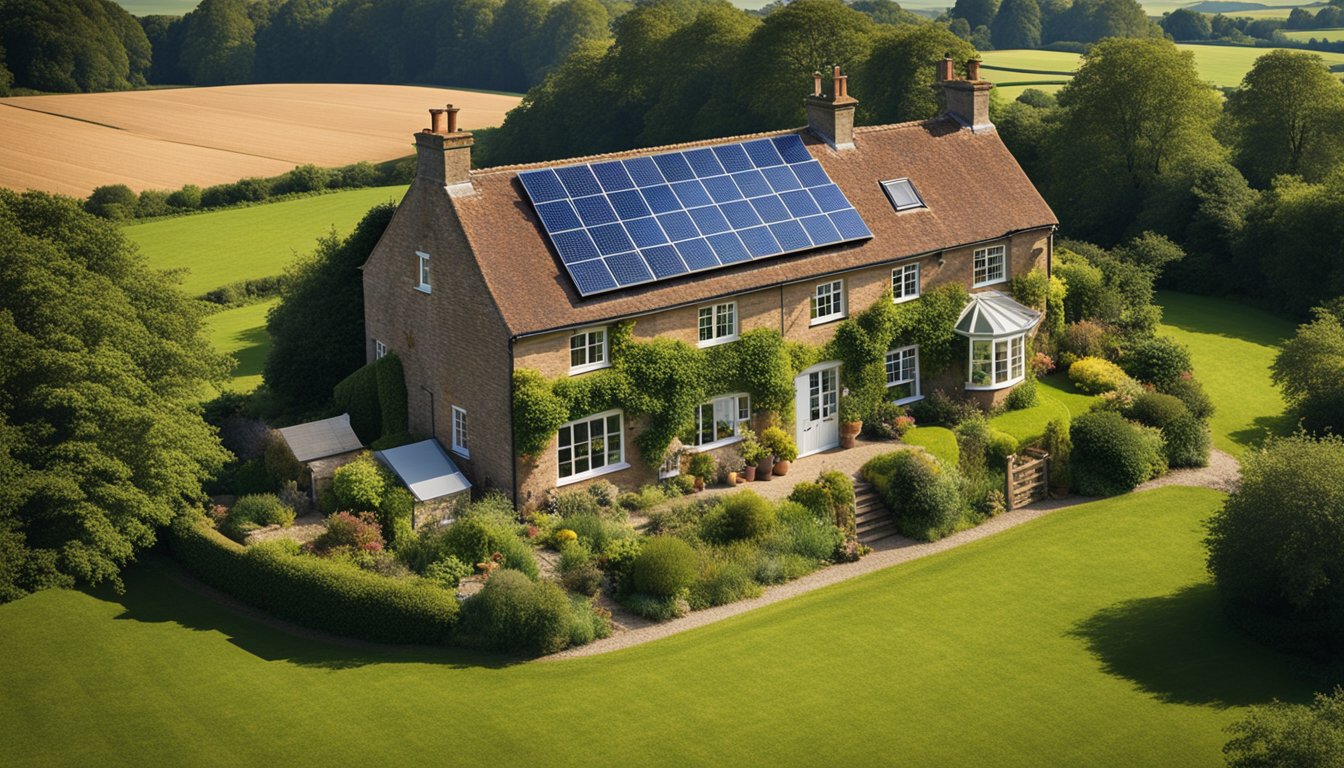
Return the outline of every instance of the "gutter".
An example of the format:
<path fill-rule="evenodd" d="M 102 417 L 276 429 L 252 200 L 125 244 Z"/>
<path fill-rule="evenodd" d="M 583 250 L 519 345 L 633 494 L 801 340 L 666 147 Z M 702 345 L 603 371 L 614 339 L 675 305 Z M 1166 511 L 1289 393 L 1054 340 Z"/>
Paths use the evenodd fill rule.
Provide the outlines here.
<path fill-rule="evenodd" d="M 533 331 L 513 334 L 510 339 L 511 344 L 519 340 L 563 330 L 634 319 L 672 310 L 698 306 L 710 302 L 743 294 L 778 288 L 782 291 L 785 286 L 808 282 L 826 276 L 846 274 L 887 264 L 894 264 L 913 259 L 925 258 L 947 250 L 970 247 L 1005 239 L 1021 233 L 1049 229 L 1051 236 L 1047 252 L 1047 271 L 1049 271 L 1053 247 L 1053 234 L 1058 225 L 1047 225 L 1011 230 L 1003 234 L 975 241 L 953 245 L 911 255 L 868 263 L 837 271 L 822 271 L 800 278 L 764 284 L 745 291 L 737 291 L 701 297 L 693 301 L 688 301 L 639 312 L 587 320 L 579 324 L 564 324 Z"/>

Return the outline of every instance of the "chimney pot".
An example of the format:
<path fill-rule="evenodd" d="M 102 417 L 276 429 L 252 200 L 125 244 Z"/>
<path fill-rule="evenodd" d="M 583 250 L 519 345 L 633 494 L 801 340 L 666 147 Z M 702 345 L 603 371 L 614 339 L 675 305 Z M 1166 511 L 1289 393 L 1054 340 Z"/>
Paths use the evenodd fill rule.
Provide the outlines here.
<path fill-rule="evenodd" d="M 417 153 L 416 182 L 424 181 L 447 190 L 451 196 L 471 195 L 473 190 L 470 183 L 471 149 L 474 141 L 471 133 L 459 130 L 457 122 L 458 109 L 449 104 L 444 108 L 430 108 L 431 127 L 414 135 Z"/>
<path fill-rule="evenodd" d="M 980 71 L 981 61 L 978 59 L 971 59 L 967 61 L 966 67 L 967 77 L 968 81 L 976 82 L 980 80 Z"/>
<path fill-rule="evenodd" d="M 458 126 L 458 114 L 460 110 L 449 103 L 446 108 L 447 118 L 447 133 L 457 133 L 459 129 Z"/>
<path fill-rule="evenodd" d="M 813 96 L 818 97 L 822 96 L 822 75 L 819 71 L 813 72 L 814 86 Z"/>
<path fill-rule="evenodd" d="M 448 118 L 446 114 L 446 110 L 440 109 L 430 109 L 429 111 L 431 118 L 431 125 L 429 132 L 435 134 L 444 134 L 448 132 Z"/>
<path fill-rule="evenodd" d="M 938 64 L 936 73 L 938 82 L 947 82 L 955 79 L 954 70 L 954 62 L 949 52 Z"/>
<path fill-rule="evenodd" d="M 813 134 L 838 150 L 852 149 L 854 145 L 853 132 L 854 113 L 858 102 L 847 94 L 847 77 L 842 72 L 840 66 L 832 66 L 832 91 L 829 96 L 822 93 L 822 74 L 816 71 L 813 76 L 813 93 L 804 100 L 809 128 Z"/>

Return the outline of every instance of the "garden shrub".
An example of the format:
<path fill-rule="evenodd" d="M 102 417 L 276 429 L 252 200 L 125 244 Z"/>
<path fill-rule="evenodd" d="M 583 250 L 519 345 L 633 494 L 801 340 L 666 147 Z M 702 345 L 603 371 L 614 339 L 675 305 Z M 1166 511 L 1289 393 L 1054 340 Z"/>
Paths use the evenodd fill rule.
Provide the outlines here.
<path fill-rule="evenodd" d="M 679 594 L 668 597 L 659 597 L 643 593 L 631 593 L 620 598 L 620 603 L 634 614 L 655 621 L 666 621 L 684 616 L 690 611 L 690 605 L 686 598 Z"/>
<path fill-rule="evenodd" d="M 914 425 L 915 420 L 908 415 L 906 408 L 889 401 L 882 401 L 868 414 L 863 417 L 862 435 L 868 439 L 898 440 Z"/>
<path fill-rule="evenodd" d="M 696 453 L 691 458 L 688 464 L 687 474 L 705 483 L 711 483 L 714 479 L 717 469 L 716 462 L 713 456 L 707 453 Z"/>
<path fill-rule="evenodd" d="M 697 610 L 759 596 L 763 590 L 742 562 L 734 559 L 710 557 L 704 564 L 689 589 L 687 600 L 692 609 Z"/>
<path fill-rule="evenodd" d="M 1205 421 L 1211 418 L 1214 412 L 1214 404 L 1199 381 L 1191 376 L 1185 376 L 1157 387 L 1158 391 L 1175 396 L 1183 402 L 1195 418 Z"/>
<path fill-rule="evenodd" d="M 705 518 L 702 527 L 702 534 L 707 540 L 722 542 L 756 539 L 768 533 L 775 523 L 775 509 L 771 503 L 750 490 L 744 490 L 725 496 Z"/>
<path fill-rule="evenodd" d="M 187 570 L 207 584 L 267 613 L 314 629 L 373 642 L 428 644 L 447 644 L 459 611 L 455 596 L 434 585 L 410 579 L 394 579 L 369 573 L 344 563 L 290 553 L 276 547 L 240 547 L 197 521 L 184 518 L 171 528 L 168 540 L 173 555 Z"/>
<path fill-rule="evenodd" d="M 955 399 L 939 388 L 921 400 L 911 405 L 910 410 L 920 425 L 954 427 L 961 421 L 979 412 L 975 405 L 969 402 Z"/>
<path fill-rule="evenodd" d="M 754 562 L 753 578 L 758 584 L 769 585 L 786 583 L 811 573 L 819 567 L 819 561 L 794 552 L 763 552 Z"/>
<path fill-rule="evenodd" d="M 1085 357 L 1076 361 L 1069 367 L 1068 376 L 1076 388 L 1085 393 L 1096 395 L 1115 390 L 1123 384 L 1128 378 L 1122 368 L 1107 360 L 1096 357 Z"/>
<path fill-rule="evenodd" d="M 1150 478 L 1160 459 L 1161 446 L 1153 447 L 1150 440 L 1138 427 L 1127 421 L 1118 413 L 1111 411 L 1094 411 L 1074 418 L 1068 430 L 1072 445 L 1069 462 L 1073 488 L 1081 494 L 1088 496 L 1106 496 L 1127 492 Z"/>
<path fill-rule="evenodd" d="M 1153 336 L 1137 343 L 1123 359 L 1124 368 L 1127 373 L 1137 380 L 1159 386 L 1169 384 L 1178 380 L 1190 372 L 1192 366 L 1188 350 L 1178 342 L 1165 336 Z"/>
<path fill-rule="evenodd" d="M 959 454 L 958 467 L 962 476 L 973 485 L 981 484 L 989 466 L 988 454 L 991 432 L 988 420 L 981 414 L 977 413 L 958 424 L 954 430 L 957 441 Z"/>
<path fill-rule="evenodd" d="M 326 530 L 311 544 L 313 552 L 326 553 L 343 547 L 354 551 L 377 552 L 384 548 L 385 543 L 378 520 L 373 514 L 366 512 L 355 514 L 343 511 L 330 516 L 326 520 Z"/>
<path fill-rule="evenodd" d="M 454 589 L 460 584 L 461 580 L 474 573 L 475 569 L 471 564 L 465 563 L 454 556 L 449 555 L 432 563 L 425 569 L 424 577 L 437 583 L 446 588 Z"/>
<path fill-rule="evenodd" d="M 564 518 L 580 515 L 601 515 L 597 498 L 583 489 L 574 489 L 565 491 L 556 491 L 551 494 L 547 501 L 546 507 L 549 512 Z"/>
<path fill-rule="evenodd" d="M 562 582 L 568 590 L 590 596 L 597 593 L 603 574 L 594 562 L 592 552 L 581 543 L 573 542 L 564 546 L 560 550 L 561 557 L 558 566 L 562 576 Z"/>
<path fill-rule="evenodd" d="M 447 526 L 421 526 L 417 537 L 398 549 L 398 557 L 414 570 L 422 571 L 431 563 L 441 558 L 451 555 L 466 563 L 473 565 L 492 560 L 495 553 L 500 553 L 501 565 L 524 573 L 534 579 L 539 573 L 531 547 L 520 537 L 509 502 L 502 497 L 488 496 L 461 509 L 454 523 Z M 509 507 L 501 509 L 499 499 Z"/>
<path fill-rule="evenodd" d="M 852 528 L 855 511 L 855 492 L 852 478 L 834 469 L 820 473 L 816 482 L 800 482 L 791 491 L 787 500 L 801 505 L 809 511 L 817 520 L 837 528 L 848 530 Z M 784 508 L 778 509 L 782 519 Z"/>
<path fill-rule="evenodd" d="M 780 461 L 794 461 L 797 457 L 797 449 L 794 439 L 788 432 L 777 426 L 773 426 L 764 430 L 760 436 L 760 443 L 767 449 Z"/>
<path fill-rule="evenodd" d="M 1166 445 L 1162 430 L 1144 425 L 1135 425 L 1144 446 L 1144 455 L 1147 460 L 1148 471 L 1146 479 L 1158 477 L 1168 472 L 1169 468 L 1166 453 Z"/>
<path fill-rule="evenodd" d="M 1208 568 L 1233 620 L 1263 640 L 1283 649 L 1337 657 L 1344 653 L 1344 440 L 1336 436 L 1318 439 L 1302 434 L 1268 441 L 1264 447 L 1243 459 L 1240 484 L 1209 521 Z"/>
<path fill-rule="evenodd" d="M 1089 320 L 1082 320 L 1069 323 L 1055 341 L 1061 365 L 1067 367 L 1079 359 L 1090 357 L 1105 357 L 1113 345 L 1111 334 L 1104 326 Z"/>
<path fill-rule="evenodd" d="M 352 461 L 336 469 L 332 477 L 331 488 L 340 509 L 358 512 L 377 511 L 387 486 L 386 477 L 371 455 L 365 454 Z"/>
<path fill-rule="evenodd" d="M 398 547 L 414 538 L 412 523 L 415 502 L 411 492 L 399 485 L 392 485 L 386 488 L 380 501 L 377 514 L 385 539 L 394 547 Z"/>
<path fill-rule="evenodd" d="M 1038 382 L 1035 375 L 1027 375 L 1022 382 L 1011 391 L 1004 402 L 1005 409 L 1009 411 L 1023 410 L 1037 405 L 1039 401 L 1038 390 Z"/>
<path fill-rule="evenodd" d="M 635 535 L 634 530 L 629 524 L 606 519 L 591 513 L 572 515 L 565 520 L 566 527 L 575 533 L 578 541 L 583 543 L 593 552 L 600 553 L 606 551 L 615 540 Z"/>
<path fill-rule="evenodd" d="M 571 647 L 581 646 L 601 638 L 609 637 L 612 632 L 611 616 L 610 612 L 596 605 L 593 600 L 576 596 L 571 598 L 571 614 L 568 644 Z"/>
<path fill-rule="evenodd" d="M 1317 693 L 1310 706 L 1277 701 L 1250 707 L 1242 718 L 1226 728 L 1233 736 L 1223 748 L 1227 768 L 1267 768 L 1271 767 L 1322 768 L 1344 765 L 1344 689 L 1337 685 L 1331 694 Z"/>
<path fill-rule="evenodd" d="M 1002 470 L 1006 468 L 1008 457 L 1017 453 L 1020 447 L 1019 442 L 1013 435 L 996 429 L 990 429 L 988 443 L 986 447 L 986 456 L 988 464 L 991 468 Z"/>
<path fill-rule="evenodd" d="M 293 508 L 286 505 L 274 494 L 249 494 L 238 498 L 221 527 L 221 531 L 231 538 L 241 541 L 250 531 L 272 525 L 289 526 L 295 521 L 295 512 Z"/>
<path fill-rule="evenodd" d="M 619 506 L 630 511 L 642 511 L 656 506 L 669 498 L 662 485 L 649 484 L 642 487 L 637 491 L 623 494 L 619 497 Z"/>
<path fill-rule="evenodd" d="M 1163 438 L 1167 463 L 1171 468 L 1198 467 L 1208 466 L 1211 449 L 1211 434 L 1208 425 L 1187 414 L 1166 424 L 1162 429 Z"/>
<path fill-rule="evenodd" d="M 1124 413 L 1128 418 L 1148 426 L 1165 429 L 1167 425 L 1179 419 L 1190 418 L 1191 414 L 1182 401 L 1174 396 L 1153 392 L 1144 392 L 1135 397 Z"/>
<path fill-rule="evenodd" d="M 504 569 L 492 574 L 481 591 L 464 602 L 455 635 L 463 644 L 503 651 L 539 655 L 556 652 L 564 648 L 569 641 L 573 610 L 569 599 L 561 588 L 550 582 L 536 582 L 523 573 L 509 569 Z"/>
<path fill-rule="evenodd" d="M 817 515 L 816 511 L 793 500 L 780 505 L 777 511 L 777 523 L 774 531 L 767 541 L 769 547 L 783 553 L 797 554 L 814 562 L 828 562 L 834 560 L 844 541 L 844 533 L 835 525 L 833 520 Z"/>
<path fill-rule="evenodd" d="M 1058 248 L 1058 257 L 1051 271 L 1067 285 L 1067 292 L 1064 298 L 1065 316 L 1071 324 L 1090 318 L 1105 316 L 1107 307 L 1113 303 L 1113 298 L 1108 296 L 1102 271 L 1082 257 L 1063 248 Z"/>
<path fill-rule="evenodd" d="M 1067 492 L 1071 487 L 1071 466 L 1072 444 L 1069 425 L 1069 421 L 1063 418 L 1057 418 L 1048 422 L 1040 441 L 1041 448 L 1050 455 L 1050 482 L 1053 490 Z"/>
<path fill-rule="evenodd" d="M 683 540 L 669 536 L 658 536 L 648 540 L 630 565 L 629 586 L 634 591 L 660 598 L 668 598 L 678 596 L 691 585 L 697 574 L 697 558 L 692 548 Z"/>
<path fill-rule="evenodd" d="M 905 535 L 921 540 L 932 541 L 951 533 L 962 519 L 962 509 L 959 477 L 927 452 L 908 450 L 881 455 L 868 461 L 861 470 L 865 479 L 876 487 L 893 514 L 898 530 Z"/>

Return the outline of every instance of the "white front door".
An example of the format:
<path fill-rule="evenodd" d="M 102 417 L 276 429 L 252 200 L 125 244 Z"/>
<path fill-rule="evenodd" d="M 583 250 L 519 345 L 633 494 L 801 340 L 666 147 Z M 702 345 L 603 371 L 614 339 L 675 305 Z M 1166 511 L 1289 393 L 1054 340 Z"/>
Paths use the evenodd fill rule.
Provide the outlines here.
<path fill-rule="evenodd" d="M 797 444 L 800 457 L 830 449 L 839 445 L 839 424 L 837 415 L 838 379 L 839 362 L 827 362 L 809 368 L 795 379 Z"/>

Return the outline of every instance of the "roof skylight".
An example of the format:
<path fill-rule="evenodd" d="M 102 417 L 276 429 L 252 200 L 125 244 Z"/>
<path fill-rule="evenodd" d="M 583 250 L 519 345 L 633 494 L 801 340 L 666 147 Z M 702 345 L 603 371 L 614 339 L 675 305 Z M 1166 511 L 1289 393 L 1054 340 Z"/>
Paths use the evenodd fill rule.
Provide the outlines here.
<path fill-rule="evenodd" d="M 910 179 L 905 178 L 880 182 L 896 212 L 927 207 L 915 189 Z"/>

